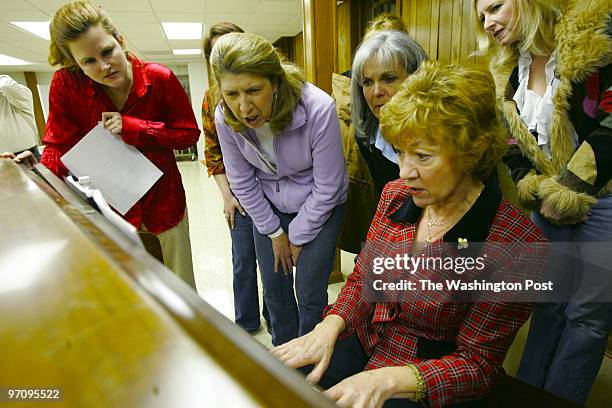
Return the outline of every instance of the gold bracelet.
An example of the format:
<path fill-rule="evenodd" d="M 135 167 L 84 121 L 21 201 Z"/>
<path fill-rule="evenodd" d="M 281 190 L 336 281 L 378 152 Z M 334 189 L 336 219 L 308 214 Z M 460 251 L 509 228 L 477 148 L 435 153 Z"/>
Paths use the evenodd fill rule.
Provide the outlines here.
<path fill-rule="evenodd" d="M 426 388 L 425 383 L 418 369 L 412 364 L 408 364 L 407 367 L 413 372 L 416 381 L 416 385 L 414 393 L 414 397 L 409 399 L 415 401 L 423 400 L 426 396 Z"/>

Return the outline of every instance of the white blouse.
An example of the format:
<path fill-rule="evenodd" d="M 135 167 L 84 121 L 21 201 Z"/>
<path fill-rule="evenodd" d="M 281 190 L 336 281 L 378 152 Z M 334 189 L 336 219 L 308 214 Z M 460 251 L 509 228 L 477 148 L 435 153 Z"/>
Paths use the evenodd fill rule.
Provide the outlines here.
<path fill-rule="evenodd" d="M 528 52 L 521 52 L 518 60 L 519 72 L 518 70 L 519 86 L 513 98 L 516 103 L 519 110 L 521 119 L 532 133 L 537 132 L 537 136 L 538 144 L 548 158 L 551 159 L 549 132 L 552 119 L 553 105 L 553 99 L 560 82 L 554 75 L 556 67 L 556 52 L 551 55 L 545 66 L 546 84 L 546 90 L 544 96 L 540 96 L 535 92 L 527 88 L 529 80 L 530 67 L 532 62 L 531 54 Z"/>
<path fill-rule="evenodd" d="M 380 127 L 378 127 L 376 133 L 376 137 L 374 143 L 375 147 L 381 151 L 384 157 L 395 164 L 399 164 L 398 157 L 393 147 L 384 137 L 381 132 Z"/>

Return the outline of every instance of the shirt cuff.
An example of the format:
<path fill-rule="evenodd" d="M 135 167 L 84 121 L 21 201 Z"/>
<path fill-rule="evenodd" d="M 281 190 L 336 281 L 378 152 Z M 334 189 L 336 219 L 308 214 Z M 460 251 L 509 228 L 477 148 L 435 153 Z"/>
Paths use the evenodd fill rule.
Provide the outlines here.
<path fill-rule="evenodd" d="M 279 227 L 279 229 L 273 233 L 269 234 L 268 235 L 269 238 L 272 239 L 276 238 L 280 236 L 284 233 L 284 231 L 282 227 Z"/>

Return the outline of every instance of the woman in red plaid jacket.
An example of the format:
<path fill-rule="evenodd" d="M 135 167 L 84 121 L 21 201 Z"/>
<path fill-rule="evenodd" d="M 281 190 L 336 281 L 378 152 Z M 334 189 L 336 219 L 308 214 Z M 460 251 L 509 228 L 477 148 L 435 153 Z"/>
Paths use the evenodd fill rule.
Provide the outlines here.
<path fill-rule="evenodd" d="M 438 63 L 428 62 L 407 79 L 402 88 L 382 110 L 381 127 L 384 136 L 399 153 L 400 179 L 386 185 L 368 234 L 366 245 L 336 302 L 325 310 L 325 319 L 310 333 L 274 349 L 273 354 L 292 367 L 302 367 L 309 381 L 327 389 L 324 393 L 342 407 L 445 406 L 453 404 L 470 404 L 482 399 L 504 371 L 501 364 L 517 332 L 530 315 L 532 303 L 511 301 L 502 297 L 476 301 L 459 300 L 451 290 L 427 290 L 420 286 L 420 279 L 438 283 L 459 271 L 457 267 L 446 276 L 436 269 L 416 268 L 393 286 L 382 287 L 381 267 L 405 273 L 407 264 L 390 266 L 407 255 L 424 258 L 440 253 L 442 247 L 450 247 L 484 261 L 484 271 L 505 271 L 505 276 L 516 270 L 525 276 L 539 276 L 544 266 L 544 236 L 522 213 L 501 197 L 494 170 L 507 147 L 507 138 L 496 107 L 492 75 L 480 69 L 455 66 L 443 67 Z M 484 243 L 484 249 L 475 251 L 477 243 Z M 481 278 L 486 275 L 473 275 L 462 275 Z"/>

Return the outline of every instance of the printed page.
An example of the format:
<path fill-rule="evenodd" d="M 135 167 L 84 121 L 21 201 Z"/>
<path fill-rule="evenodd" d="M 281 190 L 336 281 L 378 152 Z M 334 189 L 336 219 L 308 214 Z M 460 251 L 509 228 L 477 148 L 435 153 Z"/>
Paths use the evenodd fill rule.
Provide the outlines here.
<path fill-rule="evenodd" d="M 123 142 L 120 136 L 113 134 L 99 123 L 69 151 L 61 157 L 62 163 L 77 177 L 90 176 L 92 187 L 101 191 L 108 203 L 123 215 L 145 194 L 162 175 L 163 173 L 138 150 L 134 147 Z"/>

